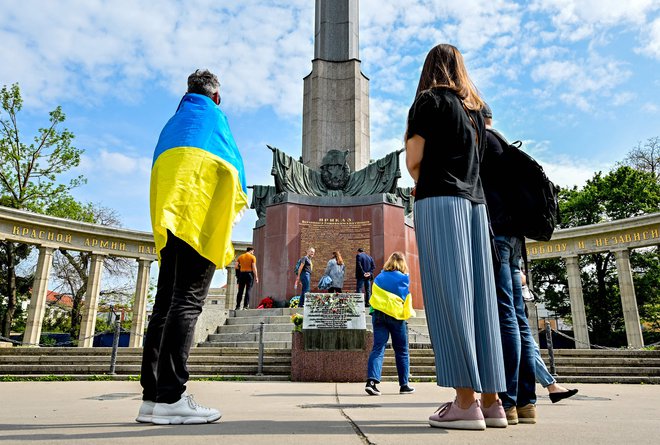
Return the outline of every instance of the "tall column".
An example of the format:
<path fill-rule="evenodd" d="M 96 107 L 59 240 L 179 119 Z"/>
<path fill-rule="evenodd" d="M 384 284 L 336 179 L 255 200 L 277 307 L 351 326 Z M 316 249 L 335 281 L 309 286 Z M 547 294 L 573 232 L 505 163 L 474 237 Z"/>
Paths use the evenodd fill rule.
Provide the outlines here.
<path fill-rule="evenodd" d="M 129 347 L 142 347 L 143 343 L 143 338 L 145 327 L 147 302 L 149 282 L 150 268 L 153 260 L 138 259 L 138 273 L 136 287 L 135 299 L 133 309 L 132 321 L 130 331 Z"/>
<path fill-rule="evenodd" d="M 101 276 L 104 256 L 99 254 L 91 254 L 91 262 L 88 275 L 88 280 L 83 313 L 79 337 L 78 347 L 93 347 L 93 337 L 95 330 L 96 318 L 98 307 L 98 298 L 100 291 Z"/>
<path fill-rule="evenodd" d="M 225 300 L 225 308 L 228 310 L 233 310 L 236 304 L 237 288 L 236 276 L 235 265 L 235 261 L 232 261 L 232 263 L 226 267 L 227 275 L 226 291 Z"/>
<path fill-rule="evenodd" d="M 24 333 L 23 342 L 28 344 L 35 345 L 39 343 L 45 311 L 48 288 L 48 282 L 50 271 L 52 264 L 52 258 L 54 249 L 50 247 L 39 246 L 39 254 L 28 312 L 25 332 Z"/>
<path fill-rule="evenodd" d="M 576 349 L 590 349 L 589 342 L 589 335 L 587 325 L 586 313 L 582 289 L 578 255 L 565 257 L 566 262 L 569 288 L 569 294 L 571 302 L 571 310 L 573 322 L 573 328 L 575 339 L 577 340 L 575 345 Z"/>
<path fill-rule="evenodd" d="M 361 71 L 359 56 L 359 0 L 316 0 L 315 18 L 314 57 L 312 64 L 312 72 L 304 79 L 302 157 L 303 163 L 314 170 L 319 168 L 326 153 L 333 149 L 349 151 L 347 161 L 351 171 L 356 171 L 368 166 L 370 159 L 369 89 L 369 80 Z"/>
<path fill-rule="evenodd" d="M 628 250 L 619 250 L 614 252 L 616 260 L 616 265 L 621 296 L 622 306 L 628 344 L 631 347 L 640 348 L 644 346 L 643 338 L 635 293 L 630 265 Z"/>

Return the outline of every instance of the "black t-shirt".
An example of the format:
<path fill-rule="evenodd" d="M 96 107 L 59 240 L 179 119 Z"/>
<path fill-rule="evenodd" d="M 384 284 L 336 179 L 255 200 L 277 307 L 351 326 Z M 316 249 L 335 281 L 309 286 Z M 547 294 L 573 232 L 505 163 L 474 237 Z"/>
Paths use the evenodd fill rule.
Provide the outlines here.
<path fill-rule="evenodd" d="M 301 274 L 304 273 L 312 273 L 312 263 L 311 259 L 307 256 L 304 256 L 302 261 L 303 267 Z"/>
<path fill-rule="evenodd" d="M 459 196 L 476 203 L 486 203 L 479 173 L 479 163 L 485 147 L 485 126 L 479 111 L 470 111 L 475 127 L 465 110 L 460 99 L 454 91 L 439 87 L 422 92 L 416 99 L 408 114 L 408 136 L 417 134 L 425 139 L 424 149 L 416 191 L 415 200 L 436 196 Z M 479 145 L 475 136 L 478 135 Z"/>

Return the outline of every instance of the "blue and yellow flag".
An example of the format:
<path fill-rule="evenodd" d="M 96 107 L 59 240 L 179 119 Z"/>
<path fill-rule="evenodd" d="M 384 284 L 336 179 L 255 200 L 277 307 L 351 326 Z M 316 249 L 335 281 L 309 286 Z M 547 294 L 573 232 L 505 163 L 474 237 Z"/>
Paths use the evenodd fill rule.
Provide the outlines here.
<path fill-rule="evenodd" d="M 226 116 L 209 97 L 197 94 L 185 94 L 174 116 L 167 122 L 160 135 L 153 159 L 150 189 L 151 218 L 158 258 L 167 241 L 167 230 L 193 247 L 199 254 L 213 262 L 218 268 L 224 267 L 234 259 L 234 251 L 231 239 L 232 226 L 248 203 L 244 168 L 242 159 L 229 128 Z"/>
<path fill-rule="evenodd" d="M 412 297 L 409 291 L 409 275 L 401 273 L 400 271 L 382 271 L 375 279 L 372 288 L 372 295 L 369 301 L 371 307 L 399 320 L 405 320 L 416 315 L 412 305 Z"/>

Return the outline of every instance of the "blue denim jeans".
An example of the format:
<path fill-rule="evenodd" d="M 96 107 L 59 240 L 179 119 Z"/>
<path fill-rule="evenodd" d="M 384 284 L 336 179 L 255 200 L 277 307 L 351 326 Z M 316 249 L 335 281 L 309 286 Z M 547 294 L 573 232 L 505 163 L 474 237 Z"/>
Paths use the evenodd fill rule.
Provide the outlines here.
<path fill-rule="evenodd" d="M 368 360 L 368 378 L 380 382 L 382 373 L 382 368 L 384 357 L 386 344 L 390 335 L 392 336 L 392 346 L 394 350 L 399 383 L 400 386 L 407 385 L 409 378 L 409 363 L 408 340 L 406 322 L 402 320 L 398 320 L 379 311 L 375 310 L 372 315 L 372 320 L 374 339 L 373 347 Z"/>
<path fill-rule="evenodd" d="M 556 379 L 551 375 L 546 366 L 541 356 L 539 347 L 535 343 L 535 370 L 536 380 L 545 388 L 554 383 L 556 383 Z"/>
<path fill-rule="evenodd" d="M 500 267 L 496 274 L 496 281 L 500 327 L 503 351 L 507 390 L 498 394 L 505 408 L 516 406 L 520 407 L 532 403 L 536 403 L 535 384 L 535 343 L 525 314 L 522 290 L 520 265 L 521 257 L 522 239 L 511 236 L 496 236 L 495 241 L 501 260 Z"/>
<path fill-rule="evenodd" d="M 365 302 L 365 306 L 369 306 L 369 302 L 371 293 L 371 285 L 372 279 L 358 278 L 356 280 L 356 293 L 364 292 Z"/>
<path fill-rule="evenodd" d="M 305 294 L 310 291 L 310 284 L 311 274 L 308 272 L 302 272 L 300 275 L 301 292 L 300 297 L 299 303 L 299 307 L 304 307 L 304 304 Z"/>

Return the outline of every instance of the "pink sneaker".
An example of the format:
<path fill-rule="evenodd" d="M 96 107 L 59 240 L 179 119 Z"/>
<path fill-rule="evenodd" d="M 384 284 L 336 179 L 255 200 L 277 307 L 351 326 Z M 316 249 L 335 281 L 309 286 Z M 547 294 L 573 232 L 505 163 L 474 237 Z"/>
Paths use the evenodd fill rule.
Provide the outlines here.
<path fill-rule="evenodd" d="M 454 402 L 448 402 L 440 406 L 436 412 L 429 417 L 429 424 L 434 427 L 449 429 L 476 430 L 486 430 L 486 425 L 483 414 L 480 408 L 480 401 L 478 400 L 471 404 L 469 408 L 465 409 L 460 408 L 455 400 Z"/>
<path fill-rule="evenodd" d="M 499 399 L 489 407 L 485 408 L 481 405 L 481 410 L 487 427 L 503 428 L 507 427 L 508 423 L 505 411 L 502 405 L 502 403 Z"/>

